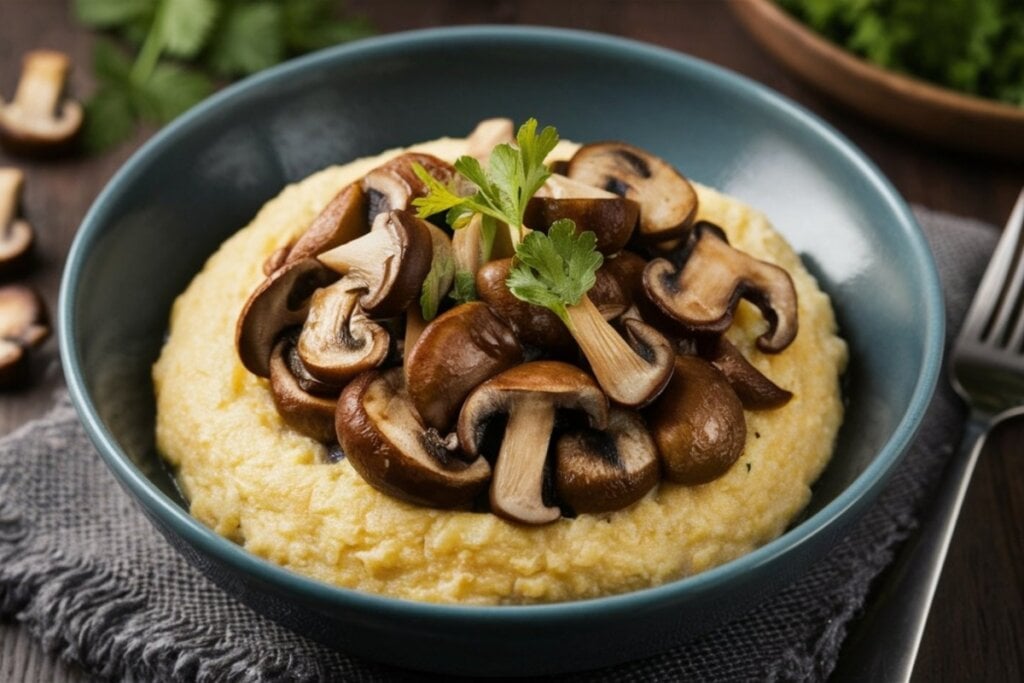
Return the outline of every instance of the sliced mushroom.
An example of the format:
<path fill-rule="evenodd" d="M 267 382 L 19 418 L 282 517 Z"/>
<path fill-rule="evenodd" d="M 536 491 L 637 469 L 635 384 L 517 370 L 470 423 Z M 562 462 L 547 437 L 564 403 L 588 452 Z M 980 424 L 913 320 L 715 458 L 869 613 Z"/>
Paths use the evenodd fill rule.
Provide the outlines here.
<path fill-rule="evenodd" d="M 83 120 L 83 107 L 77 102 L 63 97 L 70 61 L 66 55 L 55 51 L 39 50 L 30 52 L 24 58 L 22 71 L 14 98 L 11 102 L 5 103 L 0 99 L 0 143 L 15 154 L 38 155 L 56 153 L 69 147 L 81 127 Z"/>
<path fill-rule="evenodd" d="M 415 504 L 439 507 L 454 507 L 468 504 L 482 491 L 490 478 L 491 468 L 485 459 L 478 457 L 468 463 L 458 456 L 456 439 L 442 437 L 434 430 L 424 425 L 407 394 L 401 367 L 383 371 L 375 370 L 362 374 L 346 386 L 339 399 L 335 423 L 338 440 L 350 463 L 371 486 L 389 495 Z"/>
<path fill-rule="evenodd" d="M 480 121 L 467 138 L 467 155 L 477 158 L 481 163 L 485 163 L 494 147 L 500 144 L 515 142 L 515 132 L 513 120 L 506 118 L 490 118 Z"/>
<path fill-rule="evenodd" d="M 249 371 L 260 377 L 269 377 L 271 353 L 281 333 L 292 326 L 300 325 L 305 321 L 309 308 L 310 299 L 315 291 L 336 281 L 338 277 L 334 272 L 314 259 L 302 259 L 278 270 L 263 281 L 250 296 L 243 308 L 236 326 L 236 345 L 240 360 Z"/>
<path fill-rule="evenodd" d="M 739 298 L 745 298 L 758 307 L 768 324 L 768 330 L 757 339 L 757 347 L 763 351 L 776 354 L 786 348 L 796 336 L 798 327 L 797 294 L 791 278 L 783 268 L 757 259 L 730 246 L 725 235 L 719 227 L 705 221 L 695 226 L 675 264 L 664 258 L 652 260 L 644 271 L 644 283 L 648 296 L 666 314 L 688 328 L 704 332 L 721 332 L 730 327 Z"/>
<path fill-rule="evenodd" d="M 430 269 L 433 251 L 431 232 L 428 223 L 405 211 L 390 211 L 375 218 L 372 230 L 365 235 L 320 254 L 318 258 L 324 264 L 353 281 L 362 283 L 366 290 L 359 302 L 365 312 L 372 317 L 386 318 L 398 315 L 419 295 L 423 281 Z"/>
<path fill-rule="evenodd" d="M 634 319 L 623 320 L 627 341 L 604 319 L 595 305 L 584 295 L 578 304 L 567 307 L 570 331 L 590 365 L 599 384 L 612 401 L 627 407 L 641 407 L 653 401 L 665 387 L 672 374 L 674 353 L 668 340 L 653 327 Z"/>
<path fill-rule="evenodd" d="M 636 412 L 612 407 L 609 416 L 607 428 L 603 430 L 581 429 L 563 434 L 556 443 L 555 484 L 560 500 L 577 513 L 599 513 L 623 509 L 640 499 L 657 484 L 660 476 L 660 468 L 656 446 L 643 421 Z"/>
<path fill-rule="evenodd" d="M 270 360 L 269 369 L 271 392 L 275 406 L 285 423 L 297 431 L 323 443 L 332 443 L 335 439 L 334 419 L 339 389 L 328 387 L 309 375 L 295 349 L 294 338 L 285 336 L 275 345 Z"/>
<path fill-rule="evenodd" d="M 639 205 L 634 201 L 596 187 L 575 181 L 564 176 L 553 174 L 528 202 L 524 215 L 524 223 L 534 229 L 545 231 L 556 221 L 562 219 L 573 220 L 578 231 L 589 230 L 595 233 L 597 240 L 596 249 L 604 254 L 614 254 L 623 249 L 631 237 L 637 224 Z"/>
<path fill-rule="evenodd" d="M 33 230 L 27 221 L 17 218 L 24 177 L 20 170 L 12 168 L 0 168 L 0 277 L 9 277 L 21 272 L 30 260 L 34 238 Z"/>
<path fill-rule="evenodd" d="M 289 253 L 291 249 L 291 245 L 285 245 L 276 249 L 264 260 L 262 268 L 264 275 L 269 276 L 285 265 L 288 260 Z"/>
<path fill-rule="evenodd" d="M 582 146 L 570 161 L 567 175 L 574 180 L 601 188 L 639 203 L 639 221 L 637 237 L 641 243 L 651 244 L 680 237 L 696 216 L 698 200 L 695 190 L 686 178 L 664 160 L 640 148 L 620 142 L 602 142 Z"/>
<path fill-rule="evenodd" d="M 325 383 L 342 386 L 358 374 L 382 364 L 389 350 L 390 337 L 385 329 L 368 318 L 358 305 L 358 300 L 363 292 L 358 284 L 345 278 L 329 286 L 313 292 L 307 316 L 297 343 L 297 352 L 309 374 Z"/>
<path fill-rule="evenodd" d="M 523 351 L 511 328 L 495 315 L 484 302 L 470 302 L 451 309 L 428 324 L 415 344 L 407 350 L 404 364 L 410 398 L 426 424 L 440 431 L 448 430 L 455 420 L 463 401 L 470 392 L 486 380 L 523 361 Z"/>
<path fill-rule="evenodd" d="M 369 230 L 370 225 L 367 219 L 367 203 L 365 194 L 359 183 L 352 183 L 339 192 L 316 217 L 305 232 L 298 238 L 288 255 L 288 262 L 319 255 L 324 252 L 365 235 Z"/>
<path fill-rule="evenodd" d="M 706 483 L 724 474 L 739 457 L 745 447 L 746 425 L 742 405 L 725 376 L 705 360 L 694 356 L 676 356 L 674 376 L 659 399 L 647 412 L 647 422 L 659 452 L 666 477 L 673 482 L 690 485 Z"/>
<path fill-rule="evenodd" d="M 513 367 L 482 384 L 468 397 L 459 416 L 458 433 L 463 449 L 471 455 L 479 454 L 488 422 L 499 414 L 508 416 L 496 462 L 490 490 L 491 511 L 510 520 L 530 524 L 542 524 L 554 521 L 560 517 L 560 508 L 544 504 L 543 489 L 547 459 L 557 409 L 574 409 L 584 411 L 595 428 L 603 429 L 607 423 L 608 411 L 607 399 L 589 375 L 573 366 L 555 361 L 535 361 Z"/>
<path fill-rule="evenodd" d="M 762 373 L 744 357 L 738 348 L 722 335 L 701 343 L 701 355 L 724 374 L 745 408 L 749 410 L 769 410 L 778 408 L 789 402 L 793 396 L 792 392 L 780 387 Z"/>
<path fill-rule="evenodd" d="M 34 289 L 26 285 L 12 284 L 0 287 L 0 387 L 14 387 L 23 383 L 29 376 L 31 350 L 37 348 L 48 338 L 50 331 L 48 316 L 44 302 Z"/>
<path fill-rule="evenodd" d="M 414 164 L 419 164 L 431 175 L 446 185 L 452 182 L 457 175 L 452 165 L 430 154 L 410 152 L 396 157 L 370 172 L 361 181 L 362 188 L 366 193 L 369 207 L 368 216 L 371 222 L 381 213 L 397 210 L 411 210 L 413 206 L 412 201 L 416 198 L 425 196 L 428 192 L 426 185 L 415 173 L 413 169 Z"/>

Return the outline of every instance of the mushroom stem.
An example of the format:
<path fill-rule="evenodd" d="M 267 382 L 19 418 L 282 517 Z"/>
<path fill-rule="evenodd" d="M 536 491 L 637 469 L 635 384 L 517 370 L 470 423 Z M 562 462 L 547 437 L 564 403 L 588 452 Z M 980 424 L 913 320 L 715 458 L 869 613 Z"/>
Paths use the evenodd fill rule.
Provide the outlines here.
<path fill-rule="evenodd" d="M 6 233 L 11 227 L 17 213 L 17 207 L 22 188 L 24 175 L 20 170 L 13 168 L 0 168 L 0 232 Z"/>
<path fill-rule="evenodd" d="M 58 114 L 58 107 L 70 62 L 64 54 L 52 51 L 33 51 L 26 56 L 22 74 L 15 93 L 13 104 L 27 114 L 38 118 L 49 118 Z"/>
<path fill-rule="evenodd" d="M 493 511 L 507 518 L 533 524 L 543 524 L 556 520 L 560 515 L 560 508 L 535 505 L 542 497 L 545 464 L 555 417 L 555 407 L 550 401 L 535 398 L 516 403 L 509 410 L 508 421 L 496 463 L 492 482 L 490 499 Z M 504 492 L 501 497 L 494 496 L 497 490 Z"/>
<path fill-rule="evenodd" d="M 376 281 L 380 272 L 387 269 L 391 260 L 398 256 L 395 251 L 394 237 L 386 230 L 376 229 L 358 238 L 320 255 L 321 261 L 343 275 L 350 276 L 354 279 L 369 284 Z"/>

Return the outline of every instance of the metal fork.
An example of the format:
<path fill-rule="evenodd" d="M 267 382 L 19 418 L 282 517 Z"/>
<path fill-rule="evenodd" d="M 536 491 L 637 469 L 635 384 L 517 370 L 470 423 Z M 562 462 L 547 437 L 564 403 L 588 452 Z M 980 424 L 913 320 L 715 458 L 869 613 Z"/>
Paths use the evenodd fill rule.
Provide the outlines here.
<path fill-rule="evenodd" d="M 1022 190 L 952 348 L 950 367 L 952 387 L 969 405 L 970 414 L 958 452 L 950 460 L 929 510 L 915 539 L 902 551 L 870 613 L 866 615 L 843 653 L 844 660 L 833 676 L 837 681 L 860 680 L 906 683 L 910 678 L 931 604 L 970 479 L 989 430 L 999 422 L 1024 414 L 1024 194 Z M 872 631 L 884 637 L 870 637 Z"/>

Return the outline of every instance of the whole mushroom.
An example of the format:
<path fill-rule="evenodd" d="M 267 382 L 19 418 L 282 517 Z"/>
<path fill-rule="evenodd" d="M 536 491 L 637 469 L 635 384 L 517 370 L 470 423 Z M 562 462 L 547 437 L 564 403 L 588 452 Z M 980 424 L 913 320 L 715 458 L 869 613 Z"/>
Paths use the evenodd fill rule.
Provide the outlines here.
<path fill-rule="evenodd" d="M 34 231 L 27 221 L 17 217 L 24 177 L 20 170 L 12 168 L 0 168 L 0 277 L 9 277 L 22 271 L 30 259 L 34 240 Z"/>
<path fill-rule="evenodd" d="M 585 184 L 557 174 L 552 174 L 546 182 L 528 202 L 524 216 L 524 223 L 534 229 L 544 231 L 554 222 L 561 219 L 573 219 L 578 231 L 589 230 L 595 233 L 597 240 L 596 249 L 606 255 L 615 254 L 624 248 L 632 236 L 638 220 L 639 206 L 636 202 L 600 188 Z"/>
<path fill-rule="evenodd" d="M 285 336 L 275 345 L 270 359 L 269 368 L 271 392 L 276 409 L 286 423 L 297 431 L 323 443 L 332 443 L 335 439 L 334 417 L 340 388 L 326 385 L 310 375 L 302 363 L 295 348 L 294 337 Z"/>
<path fill-rule="evenodd" d="M 762 373 L 744 357 L 738 348 L 724 336 L 720 335 L 699 345 L 701 356 L 705 358 L 724 374 L 745 408 L 751 410 L 769 410 L 778 408 L 789 402 L 793 396 L 792 392 L 780 387 Z"/>

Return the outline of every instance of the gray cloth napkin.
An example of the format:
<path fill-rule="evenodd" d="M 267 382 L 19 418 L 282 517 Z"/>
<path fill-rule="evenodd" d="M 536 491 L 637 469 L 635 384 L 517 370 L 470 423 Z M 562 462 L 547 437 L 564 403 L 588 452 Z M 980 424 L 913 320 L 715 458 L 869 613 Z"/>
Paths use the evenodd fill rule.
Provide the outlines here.
<path fill-rule="evenodd" d="M 87 438 L 65 394 L 48 415 L 0 441 L 0 616 L 20 620 L 49 650 L 101 677 L 149 680 L 420 680 L 423 676 L 330 651 L 275 624 L 228 597 L 179 556 L 154 529 L 112 478 Z M 863 605 L 870 585 L 914 526 L 917 513 L 959 438 L 964 412 L 945 382 L 941 382 L 918 438 L 885 492 L 851 533 L 804 576 L 754 611 L 698 640 L 651 658 L 577 676 L 578 680 L 740 680 L 814 680 L 826 678 L 833 669 L 848 626 Z M 955 332 L 998 235 L 990 226 L 917 208 L 916 213 L 933 247 L 945 290 L 949 329 Z"/>

